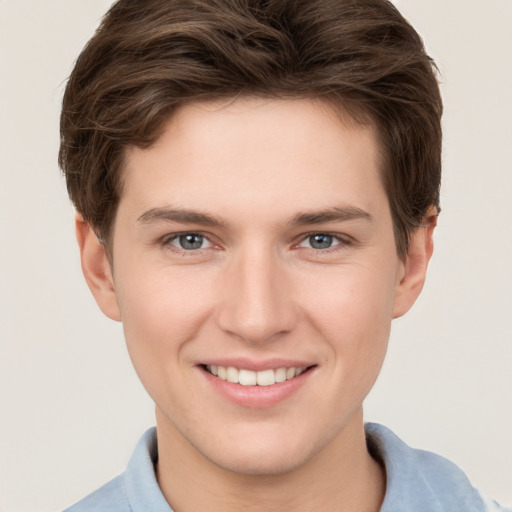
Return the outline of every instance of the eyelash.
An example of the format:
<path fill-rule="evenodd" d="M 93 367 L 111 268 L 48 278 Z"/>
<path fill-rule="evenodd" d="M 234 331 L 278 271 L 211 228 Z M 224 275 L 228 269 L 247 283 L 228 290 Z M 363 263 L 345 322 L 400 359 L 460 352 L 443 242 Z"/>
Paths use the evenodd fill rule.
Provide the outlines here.
<path fill-rule="evenodd" d="M 355 243 L 354 239 L 344 234 L 321 231 L 315 231 L 300 236 L 299 242 L 294 243 L 293 248 L 302 249 L 307 251 L 311 254 L 316 257 L 328 256 L 345 250 Z M 330 247 L 322 249 L 316 249 L 313 247 L 300 247 L 300 245 L 315 235 L 319 235 L 332 237 L 337 243 Z"/>
<path fill-rule="evenodd" d="M 205 233 L 190 231 L 176 233 L 168 235 L 161 239 L 160 244 L 164 247 L 184 255 L 187 254 L 197 254 L 206 249 L 211 248 L 209 247 L 189 250 L 174 246 L 172 243 L 180 238 L 180 237 L 189 235 L 194 236 L 200 237 L 204 240 L 208 242 L 212 246 L 216 246 Z"/>
<path fill-rule="evenodd" d="M 353 244 L 353 240 L 346 235 L 341 235 L 338 233 L 334 233 L 322 231 L 316 231 L 301 235 L 297 242 L 293 243 L 293 248 L 304 249 L 313 251 L 317 254 L 328 254 L 332 252 L 342 250 L 344 248 Z M 212 241 L 208 235 L 200 232 L 190 231 L 189 231 L 170 234 L 161 239 L 160 245 L 177 253 L 184 255 L 194 255 L 212 247 L 216 247 L 216 244 Z M 186 235 L 197 236 L 208 242 L 211 246 L 203 248 L 186 250 L 186 249 L 175 246 L 171 243 Z M 317 249 L 313 247 L 300 247 L 300 245 L 309 239 L 314 236 L 322 236 L 331 237 L 338 242 L 334 245 L 323 249 Z"/>

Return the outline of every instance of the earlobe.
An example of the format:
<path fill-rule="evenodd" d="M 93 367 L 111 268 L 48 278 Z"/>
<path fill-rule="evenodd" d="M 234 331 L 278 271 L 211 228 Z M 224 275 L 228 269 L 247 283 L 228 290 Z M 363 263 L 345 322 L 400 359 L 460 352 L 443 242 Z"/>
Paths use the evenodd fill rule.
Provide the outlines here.
<path fill-rule="evenodd" d="M 433 235 L 437 220 L 437 210 L 433 207 L 425 216 L 420 226 L 414 232 L 411 237 L 406 260 L 403 265 L 403 273 L 397 286 L 395 297 L 393 313 L 393 318 L 397 318 L 405 314 L 412 306 L 421 292 L 425 281 L 428 264 L 433 252 Z"/>
<path fill-rule="evenodd" d="M 116 295 L 115 286 L 109 261 L 104 247 L 100 242 L 91 226 L 83 218 L 80 214 L 77 214 L 75 221 L 76 235 L 80 251 L 82 270 L 87 283 L 97 303 L 104 314 L 113 320 L 120 321 L 121 317 Z"/>

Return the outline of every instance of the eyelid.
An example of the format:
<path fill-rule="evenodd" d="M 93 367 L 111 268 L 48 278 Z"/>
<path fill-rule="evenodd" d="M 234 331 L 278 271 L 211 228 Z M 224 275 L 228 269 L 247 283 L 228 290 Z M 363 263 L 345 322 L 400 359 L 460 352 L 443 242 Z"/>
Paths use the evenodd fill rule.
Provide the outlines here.
<path fill-rule="evenodd" d="M 219 248 L 220 244 L 214 241 L 214 237 L 210 234 L 199 230 L 182 230 L 184 231 L 169 233 L 159 239 L 159 244 L 176 252 L 192 254 L 208 249 L 215 248 Z M 327 253 L 353 244 L 356 241 L 351 237 L 343 233 L 319 230 L 301 234 L 292 244 L 293 248 L 304 248 L 319 253 Z M 171 243 L 184 235 L 197 235 L 202 237 L 208 242 L 209 246 L 198 249 L 185 250 Z M 329 236 L 336 240 L 338 243 L 326 249 L 316 249 L 312 247 L 301 247 L 301 244 L 313 235 L 324 235 Z"/>
<path fill-rule="evenodd" d="M 308 233 L 301 234 L 296 243 L 294 243 L 294 247 L 309 249 L 316 252 L 321 252 L 325 253 L 331 250 L 335 250 L 341 246 L 345 247 L 354 243 L 354 240 L 349 236 L 345 234 L 327 231 L 317 230 L 319 231 L 312 231 Z M 316 249 L 312 247 L 305 247 L 300 245 L 314 235 L 324 235 L 329 236 L 338 241 L 339 242 L 326 249 Z"/>
<path fill-rule="evenodd" d="M 205 233 L 200 231 L 192 230 L 186 230 L 178 232 L 169 233 L 164 236 L 160 238 L 159 242 L 163 247 L 168 248 L 174 251 L 182 253 L 188 253 L 193 254 L 214 247 L 219 246 L 212 239 L 211 235 Z M 196 235 L 201 237 L 208 242 L 209 245 L 206 247 L 202 247 L 199 249 L 195 249 L 187 250 L 173 244 L 174 241 L 185 235 Z"/>

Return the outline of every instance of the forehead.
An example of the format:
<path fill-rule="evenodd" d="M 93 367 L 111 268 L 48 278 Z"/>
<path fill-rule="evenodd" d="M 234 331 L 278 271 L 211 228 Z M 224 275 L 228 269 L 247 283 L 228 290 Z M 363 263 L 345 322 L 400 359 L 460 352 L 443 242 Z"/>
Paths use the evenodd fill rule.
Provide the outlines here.
<path fill-rule="evenodd" d="M 195 208 L 200 204 L 204 207 L 227 208 L 230 204 L 242 211 L 264 211 L 270 209 L 291 215 L 298 205 L 312 209 L 358 201 L 361 208 L 368 208 L 383 191 L 379 170 L 379 151 L 373 126 L 356 122 L 340 108 L 336 108 L 329 103 L 312 99 L 283 99 L 239 98 L 235 100 L 198 103 L 182 106 L 167 122 L 159 139 L 148 149 L 132 148 L 126 153 L 124 175 L 124 188 L 120 205 L 129 200 L 137 208 L 159 207 L 169 204 Z"/>

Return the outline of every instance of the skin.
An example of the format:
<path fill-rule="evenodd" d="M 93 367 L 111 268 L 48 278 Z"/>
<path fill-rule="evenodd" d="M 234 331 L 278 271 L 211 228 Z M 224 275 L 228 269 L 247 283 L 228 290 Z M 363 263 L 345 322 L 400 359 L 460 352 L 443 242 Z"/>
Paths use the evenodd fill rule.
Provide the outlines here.
<path fill-rule="evenodd" d="M 386 351 L 392 319 L 406 313 L 420 293 L 432 249 L 433 221 L 414 232 L 406 261 L 397 256 L 388 201 L 379 174 L 379 152 L 372 126 L 358 124 L 326 104 L 310 99 L 282 100 L 240 98 L 231 102 L 195 104 L 183 107 L 169 120 L 160 139 L 150 149 L 131 148 L 126 155 L 123 192 L 114 225 L 111 263 L 89 225 L 77 216 L 77 232 L 84 274 L 100 307 L 107 316 L 123 322 L 127 345 L 136 371 L 156 405 L 159 453 L 158 480 L 165 497 L 177 512 L 200 510 L 378 510 L 384 495 L 385 473 L 366 451 L 361 404 L 378 376 Z M 299 389 L 269 407 L 245 407 L 218 393 L 201 364 L 224 357 L 260 362 L 275 358 L 307 362 L 310 367 Z M 190 251 L 180 245 L 179 233 L 200 234 L 201 249 Z M 312 233 L 332 235 L 332 247 L 318 248 Z"/>

